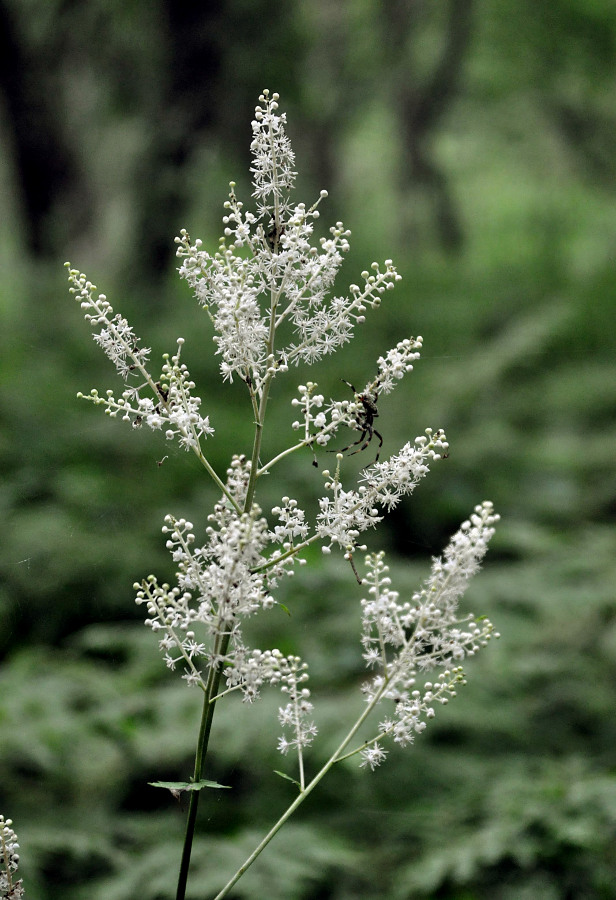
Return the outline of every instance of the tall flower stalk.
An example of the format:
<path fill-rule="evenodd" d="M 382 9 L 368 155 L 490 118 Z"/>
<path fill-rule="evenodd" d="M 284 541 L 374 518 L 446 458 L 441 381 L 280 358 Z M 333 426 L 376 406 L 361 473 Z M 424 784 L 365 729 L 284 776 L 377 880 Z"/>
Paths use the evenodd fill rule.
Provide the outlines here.
<path fill-rule="evenodd" d="M 245 210 L 232 182 L 223 220 L 225 234 L 213 254 L 183 231 L 176 241 L 181 274 L 210 319 L 223 381 L 241 380 L 245 384 L 248 413 L 254 422 L 253 447 L 231 457 L 225 474 L 215 471 L 206 451 L 214 430 L 181 355 L 185 340 L 178 338 L 174 354 L 164 356 L 159 372 L 152 369 L 149 350 L 141 346 L 130 325 L 80 271 L 68 267 L 71 289 L 94 330 L 94 338 L 115 365 L 125 384 L 121 394 L 90 392 L 85 398 L 138 428 L 148 426 L 196 455 L 220 495 L 199 538 L 191 521 L 168 514 L 162 529 L 177 570 L 175 585 L 161 584 L 153 574 L 135 585 L 137 603 L 143 605 L 167 666 L 204 695 L 192 780 L 164 785 L 176 793 L 189 792 L 188 816 L 176 898 L 184 899 L 201 789 L 221 787 L 207 779 L 207 756 L 216 706 L 238 691 L 245 702 L 256 702 L 263 688 L 274 684 L 281 690 L 279 751 L 295 758 L 296 798 L 215 899 L 223 898 L 282 826 L 336 763 L 355 755 L 363 768 L 373 770 L 386 759 L 388 742 L 407 746 L 465 681 L 462 662 L 486 644 L 494 633 L 490 621 L 458 614 L 458 603 L 471 576 L 477 572 L 498 518 L 488 501 L 478 506 L 456 534 L 423 586 L 407 600 L 393 590 L 382 552 L 369 553 L 363 537 L 427 475 L 432 465 L 449 453 L 444 431 L 430 428 L 388 458 L 380 459 L 383 439 L 375 424 L 380 396 L 391 392 L 420 356 L 422 337 L 407 337 L 375 361 L 364 389 L 348 385 L 342 398 L 326 400 L 315 382 L 300 384 L 293 404 L 297 417 L 290 427 L 296 437 L 284 448 L 264 436 L 272 383 L 295 367 L 311 365 L 345 345 L 400 277 L 390 259 L 361 273 L 361 285 L 351 284 L 347 296 L 332 296 L 333 284 L 349 245 L 350 232 L 339 222 L 315 243 L 314 227 L 325 190 L 311 207 L 292 201 L 296 163 L 276 95 L 264 90 L 256 107 L 251 144 L 254 211 Z M 317 773 L 309 776 L 309 749 L 317 735 L 306 663 L 299 657 L 249 646 L 244 637 L 244 619 L 276 607 L 276 587 L 303 562 L 302 551 L 316 542 L 324 552 L 341 551 L 363 592 L 361 645 L 369 676 L 362 688 L 366 706 L 336 750 Z M 257 503 L 259 481 L 291 453 L 310 451 L 314 465 L 335 451 L 334 465 L 323 469 L 323 491 L 313 523 L 296 500 L 284 494 L 268 518 Z M 344 472 L 347 455 L 376 453 L 353 484 Z"/>

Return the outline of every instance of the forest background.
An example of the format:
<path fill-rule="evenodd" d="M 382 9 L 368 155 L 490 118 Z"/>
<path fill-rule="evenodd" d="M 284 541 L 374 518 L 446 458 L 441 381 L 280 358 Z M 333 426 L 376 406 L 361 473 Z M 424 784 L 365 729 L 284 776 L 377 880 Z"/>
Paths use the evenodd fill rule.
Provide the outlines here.
<path fill-rule="evenodd" d="M 373 259 L 393 258 L 404 279 L 353 342 L 318 370 L 322 393 L 339 397 L 341 377 L 360 385 L 373 376 L 375 360 L 404 335 L 424 335 L 424 357 L 396 393 L 379 404 L 386 456 L 429 424 L 446 428 L 452 454 L 378 532 L 400 583 L 412 591 L 472 505 L 488 497 L 503 517 L 484 571 L 472 586 L 471 609 L 491 617 L 504 637 L 468 666 L 469 685 L 415 743 L 371 776 L 351 766 L 334 774 L 239 884 L 234 896 L 275 900 L 375 898 L 461 900 L 616 898 L 616 471 L 616 364 L 614 259 L 616 248 L 616 8 L 610 0 L 288 0 L 283 4 L 241 0 L 93 0 L 1 0 L 0 5 L 0 316 L 0 508 L 4 525 L 0 555 L 0 810 L 16 822 L 28 895 L 39 900 L 161 900 L 172 897 L 184 819 L 177 801 L 145 783 L 189 775 L 200 699 L 167 671 L 133 601 L 132 582 L 152 571 L 172 577 L 159 526 L 169 510 L 202 525 L 215 497 L 192 460 L 154 436 L 111 421 L 75 398 L 76 391 L 113 386 L 115 377 L 68 295 L 63 264 L 67 258 L 100 286 L 156 355 L 187 335 L 186 358 L 217 432 L 211 458 L 222 472 L 232 452 L 247 448 L 251 431 L 240 386 L 221 388 L 208 325 L 175 271 L 173 238 L 182 226 L 215 249 L 229 180 L 248 199 L 250 120 L 261 89 L 280 91 L 300 172 L 298 198 L 309 203 L 326 187 L 323 222 L 341 220 L 352 230 L 351 251 L 335 289 L 341 293 Z M 202 808 L 191 896 L 203 898 L 222 884 L 288 802 L 289 785 L 271 772 L 281 764 L 261 706 L 247 711 L 239 705 L 217 718 L 212 777 L 235 788 Z M 264 634 L 263 641 L 308 659 L 323 738 L 314 755 L 321 760 L 338 735 L 340 709 L 354 703 L 361 671 L 356 587 L 343 563 L 315 558 L 293 585 L 293 635 Z M 287 493 L 305 500 L 322 484 L 307 451 L 286 464 Z M 276 398 L 276 429 L 287 442 L 293 417 L 290 386 Z"/>

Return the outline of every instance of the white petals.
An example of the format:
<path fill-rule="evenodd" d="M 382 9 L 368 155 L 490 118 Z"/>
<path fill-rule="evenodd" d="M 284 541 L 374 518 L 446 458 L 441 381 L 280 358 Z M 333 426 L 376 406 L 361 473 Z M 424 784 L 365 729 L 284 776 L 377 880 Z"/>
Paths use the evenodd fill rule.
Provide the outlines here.
<path fill-rule="evenodd" d="M 147 380 L 137 387 L 127 387 L 119 398 L 115 397 L 113 391 L 109 390 L 103 399 L 94 388 L 89 395 L 77 394 L 82 398 L 87 399 L 98 405 L 103 405 L 107 414 L 115 418 L 119 414 L 124 421 L 131 422 L 134 428 L 138 428 L 145 424 L 154 430 L 165 430 L 165 437 L 169 440 L 176 438 L 184 449 L 200 452 L 200 441 L 215 433 L 207 416 L 202 416 L 200 411 L 201 399 L 192 394 L 195 385 L 185 364 L 181 362 L 181 351 L 184 341 L 180 337 L 177 351 L 171 359 L 165 354 L 160 378 L 156 383 L 146 374 Z"/>
<path fill-rule="evenodd" d="M 166 544 L 177 567 L 177 586 L 160 585 L 153 574 L 136 586 L 136 603 L 146 605 L 150 617 L 145 621 L 159 636 L 159 645 L 168 668 L 174 669 L 180 663 L 186 683 L 206 688 L 201 666 L 223 667 L 227 690 L 240 689 L 246 702 L 257 700 L 262 683 L 278 684 L 289 697 L 284 725 L 292 726 L 293 736 L 285 746 L 298 749 L 308 745 L 316 733 L 316 727 L 307 718 L 312 708 L 305 683 L 307 666 L 296 656 L 286 657 L 277 650 L 248 650 L 243 643 L 242 628 L 245 619 L 260 609 L 270 609 L 275 603 L 269 592 L 266 575 L 258 571 L 264 560 L 262 553 L 271 536 L 258 507 L 254 504 L 250 513 L 237 513 L 223 497 L 209 517 L 208 538 L 204 545 L 196 548 L 192 522 L 167 515 L 163 532 L 167 537 Z M 227 487 L 230 496 L 242 501 L 250 468 L 245 458 L 235 457 L 228 472 Z M 284 497 L 284 508 L 279 510 L 285 529 L 295 534 L 304 532 L 303 515 L 294 501 Z M 224 655 L 214 653 L 222 636 L 229 641 Z M 268 571 L 278 576 L 286 570 L 281 563 Z"/>
<path fill-rule="evenodd" d="M 362 689 L 371 711 L 384 699 L 394 704 L 393 712 L 380 723 L 378 733 L 350 752 L 341 744 L 337 761 L 359 752 L 362 766 L 374 770 L 388 755 L 381 742 L 388 737 L 401 746 L 410 744 L 465 679 L 458 663 L 484 646 L 493 632 L 490 622 L 458 617 L 457 604 L 470 578 L 478 569 L 497 518 L 489 502 L 477 507 L 433 566 L 429 579 L 408 602 L 392 589 L 382 554 L 368 555 L 366 580 L 361 582 L 352 554 L 366 550 L 359 538 L 414 489 L 428 472 L 432 461 L 449 455 L 445 433 L 430 429 L 384 461 L 378 461 L 384 439 L 374 426 L 381 395 L 388 395 L 419 358 L 423 338 L 404 338 L 376 362 L 371 381 L 360 391 L 346 380 L 345 399 L 326 401 L 312 380 L 300 385 L 294 403 L 295 444 L 270 456 L 263 430 L 273 379 L 301 363 L 311 364 L 344 345 L 400 278 L 391 260 L 373 264 L 344 295 L 334 294 L 335 279 L 349 248 L 350 231 L 339 220 L 318 240 L 315 231 L 325 190 L 311 207 L 291 199 L 296 178 L 295 159 L 276 94 L 264 90 L 254 113 L 251 144 L 254 211 L 245 210 L 232 182 L 223 217 L 223 234 L 217 249 L 207 249 L 183 230 L 176 240 L 180 276 L 187 281 L 211 326 L 223 381 L 239 379 L 245 384 L 248 414 L 255 425 L 254 460 L 234 455 L 224 483 L 204 454 L 203 443 L 214 432 L 182 356 L 183 339 L 179 338 L 174 356 L 164 355 L 160 376 L 149 372 L 149 355 L 128 323 L 78 270 L 69 269 L 69 282 L 98 343 L 126 383 L 120 396 L 92 390 L 86 398 L 139 429 L 145 425 L 195 453 L 221 493 L 199 544 L 190 520 L 166 516 L 163 533 L 176 570 L 175 584 L 159 583 L 153 574 L 135 586 L 137 603 L 144 605 L 167 667 L 178 671 L 187 684 L 209 692 L 221 677 L 218 697 L 237 690 L 246 702 L 257 700 L 263 685 L 277 685 L 285 696 L 277 716 L 283 731 L 277 749 L 297 754 L 300 792 L 306 788 L 303 753 L 316 736 L 306 664 L 297 656 L 248 647 L 243 639 L 246 618 L 277 606 L 274 593 L 279 578 L 292 574 L 300 552 L 318 541 L 324 554 L 339 548 L 368 593 L 362 601 L 362 652 L 371 676 Z M 319 449 L 338 454 L 335 473 L 324 470 L 325 484 L 313 529 L 297 500 L 285 495 L 272 510 L 275 519 L 270 527 L 254 498 L 259 479 L 291 453 L 310 447 L 315 467 Z M 375 459 L 351 486 L 342 485 L 342 456 L 366 450 L 374 437 L 378 442 Z M 9 859 L 16 845 L 9 820 L 0 819 Z M 355 433 L 341 450 L 334 441 L 343 425 Z"/>
<path fill-rule="evenodd" d="M 84 318 L 96 328 L 93 335 L 94 339 L 102 348 L 108 357 L 113 362 L 121 376 L 126 380 L 131 372 L 138 370 L 144 375 L 149 353 L 149 348 L 139 348 L 139 341 L 126 319 L 119 314 L 115 314 L 111 305 L 104 294 L 95 295 L 97 288 L 81 273 L 66 263 L 69 273 L 70 292 L 74 295 L 84 311 Z"/>
<path fill-rule="evenodd" d="M 290 547 L 299 540 L 304 540 L 308 535 L 308 525 L 305 520 L 305 512 L 298 506 L 297 501 L 284 496 L 282 499 L 283 507 L 273 507 L 272 513 L 278 516 L 281 524 L 276 526 L 270 535 L 272 540 L 284 544 L 288 547 Z"/>
<path fill-rule="evenodd" d="M 187 233 L 182 230 L 177 253 L 184 261 L 180 268 L 180 274 L 192 287 L 198 300 L 210 314 L 215 331 L 214 340 L 217 346 L 217 353 L 222 357 L 221 368 L 224 379 L 232 381 L 235 373 L 244 378 L 250 373 L 264 375 L 268 329 L 266 317 L 260 310 L 259 297 L 262 287 L 262 279 L 258 270 L 249 260 L 236 255 L 234 246 L 227 246 L 223 238 L 218 252 L 212 255 L 200 248 L 200 241 L 191 246 Z M 243 233 L 249 229 L 247 222 L 243 227 Z"/>
<path fill-rule="evenodd" d="M 374 464 L 365 469 L 361 477 L 362 484 L 358 490 L 344 491 L 341 485 L 338 474 L 324 486 L 333 493 L 331 497 L 323 497 L 319 502 L 320 512 L 317 518 L 319 535 L 325 540 L 335 543 L 347 550 L 354 546 L 360 533 L 377 524 L 382 519 L 376 507 L 381 506 L 389 510 L 395 506 L 403 496 L 409 495 L 428 472 L 430 461 L 440 458 L 441 452 L 448 446 L 443 431 L 434 432 L 427 428 L 426 435 L 416 438 L 414 443 L 407 443 L 398 454 L 383 462 Z"/>
<path fill-rule="evenodd" d="M 394 715 L 380 723 L 380 736 L 390 735 L 401 746 L 412 743 L 414 736 L 426 727 L 426 720 L 435 717 L 435 704 L 444 704 L 455 695 L 457 686 L 465 682 L 463 671 L 456 663 L 474 654 L 494 636 L 492 624 L 486 618 L 476 622 L 472 616 L 458 618 L 457 605 L 471 578 L 478 570 L 499 517 L 493 511 L 492 504 L 487 501 L 476 507 L 470 519 L 462 524 L 441 557 L 434 560 L 430 577 L 410 601 L 401 602 L 399 594 L 392 589 L 383 552 L 366 556 L 368 596 L 362 600 L 362 642 L 366 667 L 379 670 L 362 688 L 367 702 L 389 699 L 395 702 Z M 425 681 L 421 690 L 418 686 L 421 673 L 444 668 L 435 681 Z M 361 764 L 373 768 L 378 762 L 368 754 Z"/>
<path fill-rule="evenodd" d="M 423 341 L 422 336 L 415 338 L 408 338 L 401 341 L 383 357 L 378 358 L 378 378 L 375 384 L 380 393 L 391 393 L 397 381 L 401 379 L 405 374 L 413 369 L 412 362 L 419 359 Z"/>
<path fill-rule="evenodd" d="M 270 99 L 269 91 L 264 91 L 259 100 L 262 105 L 256 107 L 255 118 L 252 123 L 253 139 L 250 147 L 253 158 L 251 169 L 255 189 L 252 195 L 267 208 L 284 209 L 285 199 L 288 192 L 293 186 L 297 174 L 294 170 L 294 154 L 284 128 L 286 121 L 286 113 L 277 114 L 279 96 L 275 92 Z"/>
<path fill-rule="evenodd" d="M 24 890 L 22 880 L 17 880 L 16 875 L 19 863 L 19 845 L 16 834 L 12 827 L 13 822 L 10 818 L 6 819 L 0 813 L 0 896 L 9 900 L 20 900 L 24 895 Z"/>
<path fill-rule="evenodd" d="M 351 340 L 356 324 L 364 322 L 366 309 L 379 307 L 382 296 L 400 278 L 391 260 L 386 260 L 382 269 L 376 262 L 362 274 L 363 286 L 351 285 L 350 296 L 329 296 L 349 245 L 350 232 L 339 221 L 329 229 L 329 236 L 313 242 L 314 225 L 325 190 L 309 209 L 304 203 L 292 204 L 290 197 L 295 180 L 294 155 L 285 131 L 286 115 L 278 113 L 278 95 L 263 91 L 253 120 L 252 167 L 256 214 L 244 210 L 232 184 L 223 219 L 224 235 L 215 254 L 205 250 L 200 239 L 193 243 L 184 229 L 177 239 L 177 255 L 182 261 L 179 271 L 211 318 L 223 378 L 231 381 L 235 375 L 252 384 L 259 395 L 264 378 L 287 370 L 290 364 L 313 363 Z M 387 361 L 383 375 L 384 391 L 390 390 L 390 382 L 409 369 L 413 352 L 403 347 L 395 360 Z M 273 358 L 268 358 L 268 341 L 284 325 L 291 333 Z"/>
<path fill-rule="evenodd" d="M 360 753 L 361 760 L 360 767 L 369 767 L 372 771 L 383 762 L 387 755 L 387 751 L 384 750 L 378 742 L 362 750 Z"/>

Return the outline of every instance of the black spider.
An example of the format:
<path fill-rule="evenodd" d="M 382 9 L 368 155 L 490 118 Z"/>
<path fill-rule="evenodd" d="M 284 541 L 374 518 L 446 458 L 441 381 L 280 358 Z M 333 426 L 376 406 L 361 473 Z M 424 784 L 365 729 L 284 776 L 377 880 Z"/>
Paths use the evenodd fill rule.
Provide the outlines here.
<path fill-rule="evenodd" d="M 377 405 L 379 394 L 380 380 L 376 380 L 371 386 L 362 393 L 358 393 L 353 385 L 348 381 L 340 379 L 352 389 L 355 395 L 355 401 L 363 407 L 356 414 L 354 428 L 360 432 L 360 437 L 354 442 L 338 451 L 329 451 L 343 453 L 360 444 L 360 446 L 349 455 L 353 455 L 366 449 L 375 435 L 379 439 L 379 445 L 374 462 L 378 461 L 383 442 L 383 437 L 374 426 L 374 419 L 379 415 Z"/>
<path fill-rule="evenodd" d="M 280 240 L 285 233 L 285 225 L 281 223 L 280 225 L 277 224 L 275 216 L 272 213 L 272 225 L 266 236 L 267 242 L 270 248 L 273 252 L 277 252 L 279 250 Z"/>

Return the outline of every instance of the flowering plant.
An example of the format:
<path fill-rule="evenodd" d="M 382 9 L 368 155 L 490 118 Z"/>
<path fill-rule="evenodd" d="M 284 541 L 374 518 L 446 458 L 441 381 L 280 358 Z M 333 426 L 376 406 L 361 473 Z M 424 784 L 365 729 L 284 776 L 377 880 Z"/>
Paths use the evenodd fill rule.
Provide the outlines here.
<path fill-rule="evenodd" d="M 461 663 L 487 643 L 494 632 L 490 621 L 458 614 L 458 603 L 471 576 L 477 572 L 498 518 L 488 501 L 478 506 L 453 538 L 422 587 L 409 599 L 402 599 L 392 587 L 382 552 L 369 553 L 361 538 L 424 479 L 433 463 L 447 455 L 448 444 L 443 430 L 430 428 L 387 459 L 379 460 L 383 439 L 374 424 L 380 395 L 391 392 L 421 354 L 422 337 L 406 338 L 377 360 L 369 383 L 350 397 L 326 401 L 313 381 L 298 386 L 294 442 L 282 450 L 263 441 L 271 384 L 300 364 L 311 365 L 349 341 L 357 327 L 400 278 L 390 259 L 362 273 L 362 285 L 351 284 L 348 296 L 330 296 L 334 281 L 349 246 L 349 233 L 339 221 L 315 246 L 312 235 L 325 190 L 311 207 L 291 202 L 296 163 L 276 94 L 264 91 L 256 108 L 251 149 L 255 212 L 245 211 L 233 184 L 225 206 L 224 235 L 213 254 L 183 231 L 176 242 L 181 274 L 210 318 L 223 381 L 243 381 L 255 430 L 251 454 L 234 455 L 223 478 L 210 463 L 205 445 L 214 432 L 182 357 L 183 338 L 172 355 L 165 355 L 158 375 L 129 324 L 81 272 L 69 267 L 70 287 L 94 330 L 94 338 L 115 365 L 125 384 L 121 394 L 92 392 L 85 398 L 136 427 L 148 426 L 196 455 L 220 494 L 200 539 L 191 522 L 168 514 L 162 529 L 177 569 L 177 584 L 161 584 L 153 574 L 135 586 L 137 603 L 144 606 L 167 665 L 203 694 L 203 708 L 191 781 L 163 784 L 175 793 L 189 792 L 188 819 L 177 890 L 177 900 L 184 899 L 200 791 L 220 787 L 206 778 L 206 758 L 216 705 L 237 691 L 247 703 L 257 700 L 264 685 L 277 685 L 285 697 L 279 711 L 281 753 L 295 755 L 297 796 L 251 855 L 215 897 L 223 898 L 291 815 L 336 763 L 356 755 L 361 766 L 373 769 L 385 760 L 388 741 L 407 746 L 464 681 Z M 300 657 L 248 646 L 242 626 L 247 617 L 276 607 L 276 586 L 303 562 L 302 551 L 315 542 L 327 553 L 339 548 L 363 591 L 361 644 L 369 676 L 363 686 L 365 707 L 333 754 L 315 775 L 307 776 L 307 750 L 317 735 L 306 664 Z M 268 519 L 256 501 L 259 480 L 290 454 L 308 447 L 318 467 L 318 452 L 336 452 L 334 468 L 324 468 L 324 492 L 313 524 L 296 500 L 284 495 Z M 376 457 L 350 486 L 343 474 L 345 454 L 375 451 Z M 337 451 L 331 446 L 344 427 L 352 432 L 351 444 Z M 364 736 L 377 710 L 388 709 Z"/>
<path fill-rule="evenodd" d="M 0 900 L 19 900 L 24 896 L 23 881 L 15 879 L 19 863 L 19 845 L 16 834 L 12 827 L 12 819 L 6 819 L 0 813 Z"/>

